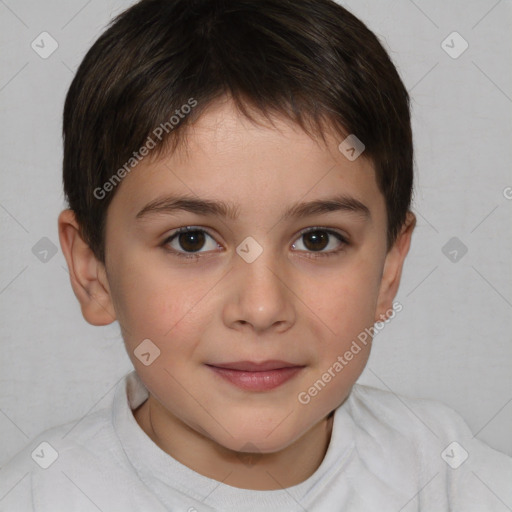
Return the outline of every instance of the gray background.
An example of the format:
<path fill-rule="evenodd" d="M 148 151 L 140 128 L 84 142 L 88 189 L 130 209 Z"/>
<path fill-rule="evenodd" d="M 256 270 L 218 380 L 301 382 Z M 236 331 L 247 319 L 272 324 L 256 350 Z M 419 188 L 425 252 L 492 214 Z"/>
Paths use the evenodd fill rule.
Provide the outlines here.
<path fill-rule="evenodd" d="M 360 382 L 407 395 L 437 399 L 459 411 L 478 438 L 512 456 L 512 288 L 510 258 L 512 243 L 510 224 L 512 205 L 512 148 L 511 1 L 497 0 L 463 1 L 353 0 L 342 3 L 377 33 L 392 56 L 412 97 L 417 179 L 414 209 L 419 219 L 398 297 L 404 308 L 375 340 L 372 356 Z M 84 321 L 70 285 L 66 265 L 58 243 L 57 217 L 64 204 L 61 188 L 61 115 L 65 93 L 80 61 L 109 19 L 132 3 L 120 0 L 44 0 L 0 0 L 0 142 L 1 146 L 0 239 L 2 250 L 0 274 L 1 329 L 0 334 L 0 465 L 47 427 L 80 418 L 108 404 L 117 381 L 132 368 L 123 346 L 117 322 L 106 327 L 92 327 Z M 58 49 L 44 60 L 30 46 L 44 30 L 58 42 Z M 470 44 L 458 58 L 450 57 L 441 44 L 455 30 Z M 452 53 L 462 50 L 461 40 L 451 37 L 444 43 Z M 50 243 L 56 246 L 56 254 L 40 252 Z M 443 248 L 452 237 L 457 237 L 454 247 Z"/>

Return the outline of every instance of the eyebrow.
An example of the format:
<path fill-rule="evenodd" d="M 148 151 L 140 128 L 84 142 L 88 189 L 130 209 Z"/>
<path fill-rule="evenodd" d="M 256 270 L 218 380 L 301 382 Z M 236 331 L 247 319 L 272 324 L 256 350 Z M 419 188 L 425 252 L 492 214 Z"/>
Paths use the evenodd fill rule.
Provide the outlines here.
<path fill-rule="evenodd" d="M 143 207 L 136 215 L 137 220 L 156 214 L 171 214 L 181 210 L 204 216 L 217 216 L 234 220 L 238 219 L 239 205 L 230 202 L 201 199 L 190 196 L 176 196 L 172 195 L 155 199 Z M 289 207 L 281 217 L 280 221 L 286 220 L 290 218 L 302 218 L 315 215 L 338 211 L 355 214 L 366 220 L 372 219 L 369 208 L 356 198 L 341 194 L 329 198 L 297 203 Z"/>

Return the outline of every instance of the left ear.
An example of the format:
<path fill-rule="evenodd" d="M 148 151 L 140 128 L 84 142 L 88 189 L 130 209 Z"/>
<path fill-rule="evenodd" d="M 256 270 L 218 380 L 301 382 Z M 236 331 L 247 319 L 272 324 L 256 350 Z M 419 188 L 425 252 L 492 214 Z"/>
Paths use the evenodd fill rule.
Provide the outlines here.
<path fill-rule="evenodd" d="M 386 312 L 392 311 L 392 303 L 398 290 L 402 273 L 403 264 L 406 256 L 409 250 L 412 234 L 416 224 L 416 216 L 409 210 L 402 228 L 393 245 L 389 250 L 386 256 L 379 292 L 376 311 L 375 322 L 385 320 L 387 317 Z"/>

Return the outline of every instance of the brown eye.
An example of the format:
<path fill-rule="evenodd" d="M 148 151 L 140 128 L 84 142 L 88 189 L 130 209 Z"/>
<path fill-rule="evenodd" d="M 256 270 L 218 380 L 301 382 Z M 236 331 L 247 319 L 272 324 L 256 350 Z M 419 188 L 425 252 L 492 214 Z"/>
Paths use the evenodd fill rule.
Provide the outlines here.
<path fill-rule="evenodd" d="M 180 233 L 178 237 L 178 242 L 181 248 L 188 252 L 195 252 L 201 249 L 205 243 L 205 239 L 204 232 L 198 231 L 188 231 L 190 232 Z"/>
<path fill-rule="evenodd" d="M 296 242 L 291 246 L 300 252 L 304 252 L 306 256 L 312 257 L 331 256 L 335 255 L 344 249 L 349 244 L 345 237 L 339 233 L 330 229 L 318 228 L 313 228 L 302 232 Z"/>
<path fill-rule="evenodd" d="M 220 247 L 209 233 L 202 229 L 194 227 L 184 227 L 177 230 L 163 242 L 163 246 L 169 251 L 178 256 L 189 257 L 199 257 L 202 253 L 216 250 Z"/>
<path fill-rule="evenodd" d="M 329 235 L 324 231 L 317 230 L 319 231 L 312 231 L 308 232 L 303 235 L 304 240 L 304 244 L 308 250 L 315 251 L 319 251 L 325 249 L 329 242 Z"/>

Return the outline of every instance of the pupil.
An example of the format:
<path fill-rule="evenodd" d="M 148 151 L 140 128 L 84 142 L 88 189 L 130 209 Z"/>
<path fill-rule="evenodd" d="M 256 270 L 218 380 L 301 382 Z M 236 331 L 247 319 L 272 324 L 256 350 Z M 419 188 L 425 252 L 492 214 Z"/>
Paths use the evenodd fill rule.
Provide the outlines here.
<path fill-rule="evenodd" d="M 182 233 L 179 236 L 179 242 L 182 248 L 187 251 L 191 252 L 195 252 L 201 249 L 204 243 L 205 239 L 204 233 L 199 231 L 190 231 L 192 232 Z"/>
<path fill-rule="evenodd" d="M 326 232 L 322 231 L 313 231 L 305 234 L 305 246 L 310 250 L 320 250 L 325 248 L 328 243 L 328 236 Z M 309 243 L 308 240 L 312 241 L 312 243 Z"/>

